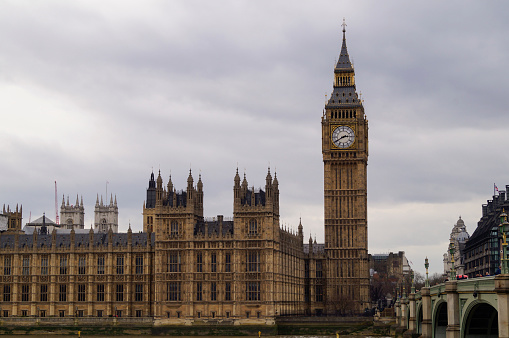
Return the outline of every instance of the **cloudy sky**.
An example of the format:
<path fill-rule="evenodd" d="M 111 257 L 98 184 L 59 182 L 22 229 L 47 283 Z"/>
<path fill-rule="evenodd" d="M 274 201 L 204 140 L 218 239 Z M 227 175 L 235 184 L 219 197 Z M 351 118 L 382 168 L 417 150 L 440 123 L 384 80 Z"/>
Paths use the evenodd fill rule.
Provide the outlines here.
<path fill-rule="evenodd" d="M 0 1 L 0 204 L 23 205 L 24 223 L 45 213 L 54 220 L 54 181 L 58 181 L 58 201 L 69 194 L 73 203 L 78 193 L 85 201 L 87 227 L 93 222 L 93 207 L 98 193 L 117 194 L 121 230 L 126 231 L 130 221 L 134 231 L 142 229 L 142 207 L 151 170 L 160 170 L 166 184 L 170 172 L 176 189 L 185 188 L 189 169 L 204 182 L 205 216 L 232 215 L 233 179 L 237 167 L 246 174 L 250 186 L 262 187 L 268 166 L 277 173 L 280 184 L 281 223 L 296 229 L 301 216 L 306 238 L 311 234 L 323 243 L 323 165 L 321 157 L 321 118 L 325 97 L 332 91 L 333 67 L 340 50 L 342 17 L 346 17 L 348 50 L 356 68 L 357 91 L 362 92 L 370 129 L 370 154 L 368 172 L 369 252 L 376 253 L 404 250 L 416 269 L 422 272 L 425 255 L 430 258 L 432 272 L 443 271 L 442 258 L 453 225 L 461 214 L 471 234 L 481 215 L 481 205 L 491 198 L 495 182 L 501 190 L 509 183 L 509 159 L 504 150 L 509 140 L 508 96 L 509 92 L 509 3 L 502 1 L 481 2 L 477 1 L 313 1 L 17 1 Z"/>

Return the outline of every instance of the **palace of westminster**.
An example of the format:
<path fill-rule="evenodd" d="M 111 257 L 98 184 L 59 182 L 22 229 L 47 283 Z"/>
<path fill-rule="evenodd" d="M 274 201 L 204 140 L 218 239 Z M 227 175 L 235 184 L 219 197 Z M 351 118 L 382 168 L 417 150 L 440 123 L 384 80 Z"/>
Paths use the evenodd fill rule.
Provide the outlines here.
<path fill-rule="evenodd" d="M 22 208 L 3 208 L 0 218 L 6 228 L 0 235 L 0 317 L 148 317 L 161 325 L 213 322 L 229 324 L 273 324 L 278 317 L 289 315 L 314 315 L 362 312 L 369 304 L 369 281 L 367 239 L 367 184 L 368 126 L 362 103 L 356 92 L 355 75 L 346 47 L 344 25 L 342 47 L 334 72 L 333 90 L 321 116 L 323 162 L 324 166 L 324 221 L 325 241 L 321 244 L 305 239 L 302 223 L 296 233 L 282 228 L 279 221 L 279 189 L 277 176 L 267 172 L 264 189 L 249 188 L 246 177 L 239 177 L 238 169 L 233 179 L 233 217 L 203 218 L 204 187 L 200 176 L 196 182 L 190 171 L 185 190 L 176 190 L 170 177 L 164 185 L 161 175 L 151 174 L 143 209 L 143 232 L 118 233 L 118 211 L 116 197 L 105 203 L 98 196 L 95 207 L 95 229 L 84 229 L 84 209 L 82 200 L 73 205 L 62 201 L 59 225 L 43 217 L 22 227 Z"/>

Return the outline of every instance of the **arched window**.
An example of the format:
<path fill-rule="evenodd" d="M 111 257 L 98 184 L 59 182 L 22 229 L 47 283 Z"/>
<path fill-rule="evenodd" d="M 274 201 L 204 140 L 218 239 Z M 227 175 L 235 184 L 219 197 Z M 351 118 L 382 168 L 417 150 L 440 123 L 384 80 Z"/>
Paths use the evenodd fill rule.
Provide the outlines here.
<path fill-rule="evenodd" d="M 170 235 L 173 236 L 178 236 L 179 234 L 179 228 L 178 221 L 171 221 L 171 230 Z"/>
<path fill-rule="evenodd" d="M 249 221 L 248 230 L 248 234 L 250 235 L 254 235 L 258 234 L 258 230 L 257 221 L 254 219 L 253 219 Z"/>

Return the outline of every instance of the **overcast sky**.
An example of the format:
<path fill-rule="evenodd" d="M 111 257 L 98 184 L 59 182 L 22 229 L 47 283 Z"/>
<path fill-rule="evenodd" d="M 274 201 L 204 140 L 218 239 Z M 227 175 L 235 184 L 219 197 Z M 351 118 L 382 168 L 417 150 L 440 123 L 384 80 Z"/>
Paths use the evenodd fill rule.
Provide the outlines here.
<path fill-rule="evenodd" d="M 121 231 L 142 229 L 142 207 L 151 170 L 160 170 L 166 185 L 170 173 L 175 187 L 184 190 L 190 168 L 196 181 L 200 172 L 204 185 L 204 216 L 232 215 L 234 175 L 237 165 L 241 174 L 245 172 L 250 186 L 263 186 L 268 167 L 277 172 L 280 188 L 281 224 L 296 229 L 301 216 L 306 240 L 311 235 L 323 243 L 323 165 L 321 155 L 321 118 L 326 95 L 331 94 L 334 63 L 340 52 L 342 19 L 346 18 L 348 51 L 355 65 L 357 89 L 362 95 L 369 126 L 368 195 L 369 253 L 405 251 L 415 270 L 423 272 L 424 257 L 429 256 L 432 272 L 443 272 L 442 258 L 453 225 L 461 214 L 471 235 L 481 215 L 481 205 L 491 198 L 495 182 L 501 190 L 509 183 L 509 159 L 504 150 L 509 141 L 508 97 L 509 93 L 509 3 L 504 1 L 306 1 L 0 1 L 0 204 L 23 205 L 23 224 L 46 213 L 54 221 L 54 181 L 58 181 L 58 201 L 69 194 L 72 204 L 78 194 L 84 198 L 86 227 L 92 223 L 96 194 L 112 193 L 117 195 Z"/>

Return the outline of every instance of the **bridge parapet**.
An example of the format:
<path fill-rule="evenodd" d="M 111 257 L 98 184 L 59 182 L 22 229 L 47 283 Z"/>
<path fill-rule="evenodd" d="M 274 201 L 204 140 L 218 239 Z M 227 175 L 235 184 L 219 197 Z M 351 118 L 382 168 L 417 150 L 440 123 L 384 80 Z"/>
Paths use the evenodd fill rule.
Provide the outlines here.
<path fill-rule="evenodd" d="M 408 334 L 422 334 L 422 337 L 438 337 L 442 335 L 449 337 L 467 337 L 472 330 L 486 330 L 486 334 L 509 338 L 509 275 L 499 275 L 482 277 L 464 280 L 451 281 L 429 287 L 425 287 L 410 297 L 405 310 L 398 313 L 399 317 L 397 321 L 401 327 L 405 326 Z M 495 318 L 487 321 L 486 327 L 474 328 L 476 315 L 484 311 L 490 311 Z M 498 330 L 496 324 L 498 321 Z"/>

